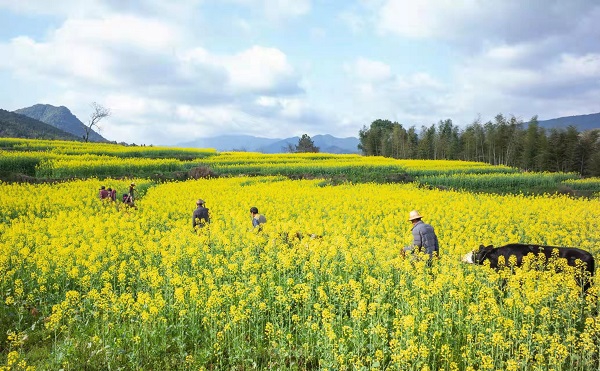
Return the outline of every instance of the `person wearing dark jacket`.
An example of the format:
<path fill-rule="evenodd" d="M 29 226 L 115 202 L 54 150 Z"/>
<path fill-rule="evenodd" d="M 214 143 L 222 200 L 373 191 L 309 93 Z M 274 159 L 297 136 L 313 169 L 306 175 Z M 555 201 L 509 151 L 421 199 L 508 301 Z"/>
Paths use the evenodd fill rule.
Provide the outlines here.
<path fill-rule="evenodd" d="M 209 209 L 205 207 L 205 201 L 201 199 L 196 201 L 197 208 L 193 211 L 192 222 L 192 227 L 194 228 L 197 226 L 202 227 L 206 224 L 210 223 Z"/>
<path fill-rule="evenodd" d="M 411 251 L 416 248 L 423 252 L 428 254 L 430 261 L 432 257 L 439 254 L 439 246 L 438 239 L 432 226 L 423 222 L 422 217 L 417 210 L 414 210 L 409 213 L 409 220 L 413 226 L 411 230 L 413 237 L 412 245 L 404 248 L 404 251 Z"/>
<path fill-rule="evenodd" d="M 110 195 L 108 190 L 105 189 L 105 186 L 101 186 L 100 190 L 99 191 L 99 197 L 101 200 L 105 200 L 105 199 L 109 198 Z"/>
<path fill-rule="evenodd" d="M 108 196 L 111 201 L 116 201 L 116 189 L 113 189 L 109 187 L 108 190 L 109 196 Z"/>

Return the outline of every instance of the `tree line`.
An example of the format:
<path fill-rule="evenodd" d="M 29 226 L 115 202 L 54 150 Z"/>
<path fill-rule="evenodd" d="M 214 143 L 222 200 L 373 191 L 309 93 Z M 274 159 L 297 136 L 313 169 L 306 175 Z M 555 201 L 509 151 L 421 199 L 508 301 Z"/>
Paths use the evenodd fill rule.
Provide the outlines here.
<path fill-rule="evenodd" d="M 494 119 L 483 124 L 478 120 L 463 129 L 453 124 L 452 119 L 442 120 L 430 126 L 424 126 L 418 131 L 414 126 L 407 128 L 397 122 L 379 119 L 372 122 L 369 128 L 365 126 L 359 132 L 359 149 L 364 155 L 391 157 L 401 159 L 435 159 L 460 160 L 484 162 L 496 165 L 506 165 L 530 171 L 575 172 L 585 176 L 600 176 L 600 130 L 594 130 L 579 132 L 575 126 L 547 129 L 540 126 L 536 115 L 527 123 L 514 117 L 508 118 L 499 113 Z"/>

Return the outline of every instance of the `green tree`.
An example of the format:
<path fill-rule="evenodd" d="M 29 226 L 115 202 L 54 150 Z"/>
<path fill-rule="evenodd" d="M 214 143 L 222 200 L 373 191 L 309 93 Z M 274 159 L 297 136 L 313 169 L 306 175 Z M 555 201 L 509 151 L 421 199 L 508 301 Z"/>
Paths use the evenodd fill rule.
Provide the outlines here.
<path fill-rule="evenodd" d="M 413 126 L 411 126 L 408 131 L 407 134 L 407 151 L 408 157 L 406 158 L 413 159 L 418 159 L 417 155 L 419 140 L 416 128 Z"/>
<path fill-rule="evenodd" d="M 394 122 L 393 124 L 391 136 L 392 152 L 392 157 L 396 158 L 400 158 L 404 159 L 409 158 L 408 149 L 408 136 L 406 131 L 400 123 Z"/>
<path fill-rule="evenodd" d="M 543 128 L 539 127 L 537 116 L 533 116 L 529 122 L 523 138 L 523 150 L 521 158 L 520 167 L 526 170 L 535 171 L 541 171 L 541 163 L 540 159 L 543 154 L 543 142 L 542 137 L 545 137 L 545 133 Z"/>
<path fill-rule="evenodd" d="M 388 120 L 381 120 L 379 119 L 372 122 L 369 128 L 364 127 L 359 132 L 359 143 L 358 148 L 362 151 L 364 155 L 371 156 L 391 156 L 393 151 L 393 146 L 391 140 L 394 123 Z"/>
<path fill-rule="evenodd" d="M 593 170 L 594 153 L 599 154 L 600 152 L 600 130 L 592 130 L 581 133 L 580 138 L 577 156 L 578 167 L 578 171 L 581 175 L 588 176 L 594 176 L 599 174 Z"/>
<path fill-rule="evenodd" d="M 460 141 L 460 136 L 458 128 L 454 126 L 452 120 L 448 119 L 442 121 L 440 120 L 438 124 L 436 133 L 434 140 L 434 158 L 439 159 L 456 159 L 461 148 Z"/>
<path fill-rule="evenodd" d="M 316 147 L 311 137 L 306 134 L 303 134 L 301 138 L 300 138 L 297 146 L 295 152 L 304 153 L 310 152 L 315 153 L 319 152 L 320 151 L 319 147 Z"/>
<path fill-rule="evenodd" d="M 436 155 L 435 139 L 436 141 L 436 127 L 433 123 L 429 128 L 423 125 L 421 129 L 421 134 L 419 140 L 417 148 L 418 148 L 418 158 L 425 159 L 437 159 Z"/>

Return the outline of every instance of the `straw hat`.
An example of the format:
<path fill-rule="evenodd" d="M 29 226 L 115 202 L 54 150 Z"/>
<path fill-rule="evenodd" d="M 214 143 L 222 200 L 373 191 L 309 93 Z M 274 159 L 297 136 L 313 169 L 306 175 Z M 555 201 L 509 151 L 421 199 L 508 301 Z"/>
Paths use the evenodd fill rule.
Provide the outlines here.
<path fill-rule="evenodd" d="M 422 218 L 423 216 L 419 214 L 420 213 L 416 210 L 412 210 L 409 214 L 409 219 L 407 220 L 411 221 L 413 220 Z"/>
<path fill-rule="evenodd" d="M 196 202 L 197 205 L 201 205 L 205 204 L 205 201 L 201 199 L 198 199 Z"/>

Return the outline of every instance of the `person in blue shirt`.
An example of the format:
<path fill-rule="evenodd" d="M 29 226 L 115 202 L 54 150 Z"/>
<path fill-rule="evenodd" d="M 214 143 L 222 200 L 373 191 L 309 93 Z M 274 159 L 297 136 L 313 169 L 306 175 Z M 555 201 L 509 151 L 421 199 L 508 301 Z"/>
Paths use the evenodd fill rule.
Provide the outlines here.
<path fill-rule="evenodd" d="M 252 225 L 255 229 L 257 226 L 259 231 L 262 230 L 262 224 L 266 223 L 266 218 L 263 214 L 259 214 L 257 207 L 251 207 L 250 210 Z"/>

